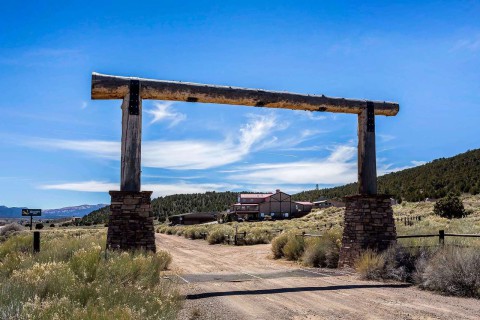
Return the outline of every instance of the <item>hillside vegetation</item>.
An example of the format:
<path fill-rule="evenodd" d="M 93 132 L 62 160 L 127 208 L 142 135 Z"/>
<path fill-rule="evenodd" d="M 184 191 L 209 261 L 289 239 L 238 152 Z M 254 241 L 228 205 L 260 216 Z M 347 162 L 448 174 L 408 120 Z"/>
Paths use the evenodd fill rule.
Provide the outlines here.
<path fill-rule="evenodd" d="M 155 216 L 161 221 L 165 221 L 167 217 L 188 212 L 205 212 L 218 211 L 216 212 L 226 211 L 230 205 L 237 201 L 238 193 L 236 192 L 213 192 L 190 194 L 178 194 L 161 197 L 156 198 L 152 200 L 152 208 Z M 94 211 L 82 218 L 81 224 L 102 224 L 107 223 L 108 217 L 110 210 L 109 206 Z"/>
<path fill-rule="evenodd" d="M 393 195 L 397 199 L 409 201 L 420 201 L 426 198 L 441 198 L 452 192 L 460 194 L 465 193 L 474 195 L 480 193 L 480 149 L 475 149 L 450 158 L 441 158 L 420 166 L 384 175 L 378 178 L 379 192 Z M 298 201 L 314 201 L 320 198 L 339 198 L 357 193 L 357 183 L 352 183 L 348 185 L 325 189 L 305 191 L 294 195 L 294 199 Z"/>
<path fill-rule="evenodd" d="M 226 211 L 230 206 L 232 204 L 236 202 L 239 193 L 235 192 L 217 192 L 213 191 L 211 192 L 192 194 L 179 194 L 156 198 L 152 202 L 152 207 L 155 215 L 162 221 L 168 216 L 190 212 L 205 212 L 218 211 L 216 212 Z"/>

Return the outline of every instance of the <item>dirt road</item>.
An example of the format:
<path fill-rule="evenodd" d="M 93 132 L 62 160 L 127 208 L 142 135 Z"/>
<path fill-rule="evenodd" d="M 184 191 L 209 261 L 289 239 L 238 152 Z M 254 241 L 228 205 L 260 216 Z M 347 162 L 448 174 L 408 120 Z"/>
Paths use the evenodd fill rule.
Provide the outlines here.
<path fill-rule="evenodd" d="M 208 245 L 204 240 L 190 240 L 176 236 L 157 234 L 157 247 L 169 251 L 173 257 L 172 271 L 170 277 L 181 283 L 181 290 L 187 297 L 185 306 L 180 315 L 180 319 L 350 319 L 480 319 L 480 300 L 446 297 L 397 283 L 384 283 L 358 280 L 356 276 L 348 272 L 329 269 L 316 269 L 302 268 L 293 263 L 269 259 L 270 245 L 242 246 Z"/>

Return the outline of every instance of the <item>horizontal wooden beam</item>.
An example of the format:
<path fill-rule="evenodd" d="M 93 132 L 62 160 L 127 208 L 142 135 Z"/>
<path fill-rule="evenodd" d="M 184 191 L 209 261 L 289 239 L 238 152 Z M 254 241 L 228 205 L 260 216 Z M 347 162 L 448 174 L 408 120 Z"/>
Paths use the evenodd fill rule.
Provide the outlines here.
<path fill-rule="evenodd" d="M 129 91 L 129 80 L 139 80 L 141 85 L 141 95 L 142 99 L 164 100 L 238 105 L 298 110 L 358 114 L 366 108 L 367 100 L 362 100 L 328 97 L 321 95 L 311 95 L 235 87 L 199 84 L 195 83 L 147 79 L 128 77 L 124 77 L 92 73 L 92 80 L 91 99 L 123 99 Z M 399 110 L 399 104 L 394 102 L 370 101 L 374 104 L 375 115 L 395 116 Z"/>

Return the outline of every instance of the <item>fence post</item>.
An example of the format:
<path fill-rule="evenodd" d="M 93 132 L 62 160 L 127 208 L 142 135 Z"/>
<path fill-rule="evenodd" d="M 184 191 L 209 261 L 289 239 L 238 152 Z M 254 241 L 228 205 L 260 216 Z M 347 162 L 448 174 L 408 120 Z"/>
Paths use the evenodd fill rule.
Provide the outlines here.
<path fill-rule="evenodd" d="M 33 252 L 36 253 L 40 252 L 40 232 L 38 231 L 34 231 L 33 234 Z"/>
<path fill-rule="evenodd" d="M 439 244 L 442 246 L 444 246 L 445 232 L 444 230 L 439 230 Z"/>

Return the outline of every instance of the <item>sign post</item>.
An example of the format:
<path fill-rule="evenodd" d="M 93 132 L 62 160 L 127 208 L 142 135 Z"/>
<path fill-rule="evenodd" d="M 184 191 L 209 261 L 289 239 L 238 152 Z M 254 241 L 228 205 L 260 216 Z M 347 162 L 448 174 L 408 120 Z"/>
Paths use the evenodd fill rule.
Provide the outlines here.
<path fill-rule="evenodd" d="M 24 208 L 26 209 L 22 209 L 22 216 L 30 216 L 30 230 L 32 230 L 33 224 L 33 216 L 41 216 L 41 209 L 28 209 Z"/>
<path fill-rule="evenodd" d="M 30 230 L 32 230 L 33 226 L 33 216 L 41 216 L 41 209 L 28 209 L 24 208 L 26 209 L 22 209 L 22 216 L 30 216 Z M 36 253 L 40 252 L 40 233 L 39 231 L 35 231 L 33 235 L 33 252 Z"/>

